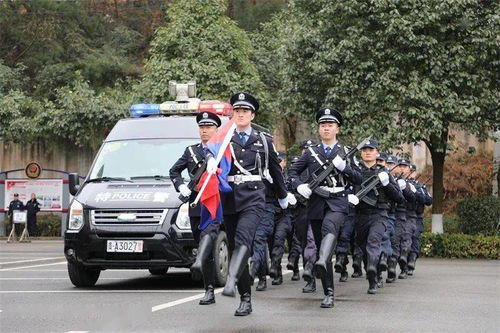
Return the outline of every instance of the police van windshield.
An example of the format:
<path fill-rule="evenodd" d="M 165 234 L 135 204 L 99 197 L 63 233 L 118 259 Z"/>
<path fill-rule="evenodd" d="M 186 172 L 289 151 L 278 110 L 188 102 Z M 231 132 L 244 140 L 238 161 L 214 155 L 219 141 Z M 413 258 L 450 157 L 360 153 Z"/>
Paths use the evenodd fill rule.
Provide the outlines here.
<path fill-rule="evenodd" d="M 123 179 L 127 180 L 145 178 L 167 178 L 171 167 L 181 156 L 186 146 L 199 142 L 199 139 L 142 139 L 140 140 L 130 140 L 107 142 L 102 147 L 88 179 L 107 178 Z"/>

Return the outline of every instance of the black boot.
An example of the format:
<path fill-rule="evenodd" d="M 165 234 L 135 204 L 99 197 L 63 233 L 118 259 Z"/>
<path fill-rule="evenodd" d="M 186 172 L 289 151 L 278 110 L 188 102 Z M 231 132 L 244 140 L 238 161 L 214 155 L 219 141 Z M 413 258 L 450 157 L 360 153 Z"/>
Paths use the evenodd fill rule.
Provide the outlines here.
<path fill-rule="evenodd" d="M 409 250 L 407 248 L 403 248 L 401 251 L 401 253 L 398 261 L 401 267 L 406 267 L 407 263 L 408 256 Z"/>
<path fill-rule="evenodd" d="M 288 260 L 288 264 L 287 262 L 286 268 L 291 271 L 294 271 L 299 267 L 297 266 L 298 258 L 293 257 L 289 257 Z"/>
<path fill-rule="evenodd" d="M 395 282 L 396 278 L 396 270 L 397 262 L 396 257 L 392 256 L 388 258 L 388 273 L 386 281 L 386 283 L 391 283 Z"/>
<path fill-rule="evenodd" d="M 250 314 L 252 312 L 251 297 L 250 293 L 244 293 L 244 294 L 240 296 L 240 304 L 238 308 L 235 312 L 235 316 L 246 316 Z"/>
<path fill-rule="evenodd" d="M 251 280 L 251 284 L 253 285 L 255 277 L 256 277 L 258 270 L 258 266 L 255 262 L 251 260 L 249 266 L 249 273 Z"/>
<path fill-rule="evenodd" d="M 361 266 L 362 258 L 361 256 L 354 256 L 353 258 L 353 262 L 352 266 L 354 270 L 353 274 L 350 276 L 353 278 L 359 278 L 363 276 L 362 270 Z"/>
<path fill-rule="evenodd" d="M 377 282 L 377 288 L 382 288 L 383 286 L 383 278 L 382 273 L 380 270 L 377 275 L 377 279 L 376 284 Z"/>
<path fill-rule="evenodd" d="M 259 279 L 258 283 L 256 287 L 256 291 L 265 291 L 267 288 L 267 283 L 266 276 L 260 276 Z"/>
<path fill-rule="evenodd" d="M 328 288 L 326 291 L 325 296 L 321 304 L 321 308 L 333 308 L 334 306 L 334 293 L 332 288 Z"/>
<path fill-rule="evenodd" d="M 203 277 L 205 289 L 206 291 L 204 296 L 199 302 L 200 305 L 207 305 L 215 303 L 214 288 L 213 286 L 215 282 L 215 263 L 213 257 L 205 262 L 202 266 L 203 270 Z"/>
<path fill-rule="evenodd" d="M 202 274 L 203 266 L 206 260 L 211 253 L 214 245 L 214 240 L 208 235 L 206 235 L 201 238 L 199 243 L 198 248 L 196 259 L 192 266 L 190 268 L 191 273 L 194 280 L 199 280 L 202 278 Z"/>
<path fill-rule="evenodd" d="M 367 273 L 367 277 L 369 284 L 368 294 L 376 294 L 377 288 L 377 268 L 378 262 L 379 257 L 375 256 L 368 256 L 367 261 L 367 267 L 366 269 Z"/>
<path fill-rule="evenodd" d="M 308 261 L 304 266 L 304 270 L 302 275 L 303 279 L 307 282 L 309 282 L 314 279 L 313 272 L 313 268 L 314 266 L 312 262 Z"/>
<path fill-rule="evenodd" d="M 308 281 L 306 285 L 302 290 L 303 293 L 312 293 L 316 291 L 316 283 L 314 278 L 309 281 Z"/>
<path fill-rule="evenodd" d="M 335 237 L 332 233 L 327 233 L 322 239 L 319 251 L 319 258 L 316 262 L 314 266 L 315 274 L 316 272 L 316 277 L 321 278 L 325 277 L 327 273 L 327 264 L 332 262 L 331 261 L 335 243 Z"/>
<path fill-rule="evenodd" d="M 200 305 L 205 305 L 214 304 L 215 302 L 214 289 L 212 285 L 209 285 L 206 289 L 205 295 L 204 296 L 199 302 Z"/>
<path fill-rule="evenodd" d="M 274 279 L 275 279 L 278 277 L 279 273 L 281 270 L 281 258 L 273 258 L 271 262 L 271 267 L 269 273 L 270 277 Z"/>
<path fill-rule="evenodd" d="M 401 271 L 398 277 L 400 279 L 406 279 L 407 277 L 407 268 L 406 266 L 403 268 L 401 268 Z"/>
<path fill-rule="evenodd" d="M 341 253 L 336 256 L 336 261 L 334 266 L 336 274 L 337 273 L 342 273 L 344 269 L 343 270 L 344 266 L 348 263 L 345 262 L 347 258 L 346 254 L 342 253 Z"/>
<path fill-rule="evenodd" d="M 293 274 L 291 278 L 292 281 L 298 281 L 300 280 L 300 276 L 298 268 L 297 270 L 295 270 L 294 269 Z"/>
<path fill-rule="evenodd" d="M 272 281 L 272 285 L 281 285 L 283 282 L 283 278 L 282 273 L 281 266 L 279 266 L 277 271 L 277 275 Z"/>
<path fill-rule="evenodd" d="M 409 256 L 408 257 L 408 263 L 407 261 L 408 270 L 414 270 L 416 265 L 416 261 L 418 256 L 416 252 L 410 252 Z"/>
<path fill-rule="evenodd" d="M 346 269 L 342 271 L 341 274 L 340 279 L 339 277 L 339 282 L 347 282 L 348 280 L 348 273 Z"/>
<path fill-rule="evenodd" d="M 387 263 L 388 258 L 387 254 L 383 252 L 382 252 L 380 256 L 379 264 L 379 268 L 381 272 L 386 271 L 388 268 L 388 261 Z"/>
<path fill-rule="evenodd" d="M 229 266 L 227 280 L 221 295 L 234 297 L 236 294 L 236 285 L 240 276 L 247 265 L 250 253 L 247 247 L 242 245 L 234 249 L 232 254 Z"/>

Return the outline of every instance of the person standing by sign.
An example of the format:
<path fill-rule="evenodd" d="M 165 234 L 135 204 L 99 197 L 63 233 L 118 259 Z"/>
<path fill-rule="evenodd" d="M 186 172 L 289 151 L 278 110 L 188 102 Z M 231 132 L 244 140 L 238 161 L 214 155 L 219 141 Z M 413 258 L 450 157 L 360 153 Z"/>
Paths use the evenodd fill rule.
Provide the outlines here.
<path fill-rule="evenodd" d="M 19 194 L 15 192 L 14 196 L 14 200 L 11 201 L 9 205 L 8 214 L 10 220 L 11 228 L 15 228 L 15 232 L 18 238 L 22 231 L 22 228 L 20 224 L 14 224 L 13 218 L 14 214 L 14 211 L 21 211 L 25 209 L 24 204 L 19 199 Z"/>
<path fill-rule="evenodd" d="M 37 201 L 36 196 L 33 192 L 30 199 L 26 204 L 25 207 L 27 211 L 27 224 L 28 232 L 30 236 L 38 236 L 37 219 L 36 215 L 40 210 L 40 203 Z"/>

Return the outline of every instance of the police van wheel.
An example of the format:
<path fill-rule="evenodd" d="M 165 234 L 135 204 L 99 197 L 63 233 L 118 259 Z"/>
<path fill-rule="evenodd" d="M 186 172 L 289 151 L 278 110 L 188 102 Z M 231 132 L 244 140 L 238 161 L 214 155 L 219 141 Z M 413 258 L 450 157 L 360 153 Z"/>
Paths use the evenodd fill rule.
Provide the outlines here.
<path fill-rule="evenodd" d="M 149 269 L 150 274 L 153 275 L 158 276 L 162 276 L 166 275 L 168 271 L 168 266 L 167 268 L 155 269 Z"/>
<path fill-rule="evenodd" d="M 80 264 L 68 262 L 68 271 L 70 279 L 74 286 L 79 287 L 90 287 L 94 286 L 98 279 L 100 275 L 100 270 L 90 269 L 86 268 Z"/>
<path fill-rule="evenodd" d="M 228 272 L 229 260 L 229 253 L 228 242 L 226 234 L 224 231 L 220 231 L 215 244 L 214 249 L 215 271 L 215 283 L 218 287 L 222 287 L 225 285 Z"/>

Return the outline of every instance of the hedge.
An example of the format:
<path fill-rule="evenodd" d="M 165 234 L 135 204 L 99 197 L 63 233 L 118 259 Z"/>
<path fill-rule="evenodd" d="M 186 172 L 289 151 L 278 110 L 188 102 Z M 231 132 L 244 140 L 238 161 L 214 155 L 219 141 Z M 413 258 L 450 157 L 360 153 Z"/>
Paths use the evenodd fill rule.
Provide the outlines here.
<path fill-rule="evenodd" d="M 474 235 L 475 234 L 482 234 L 487 236 L 491 236 L 495 235 L 500 236 L 500 198 L 495 196 L 477 196 L 473 197 L 467 198 L 457 203 L 457 211 L 459 218 L 459 226 L 462 233 Z"/>
<path fill-rule="evenodd" d="M 428 257 L 457 258 L 472 258 L 495 259 L 500 259 L 500 236 L 494 236 L 473 235 L 457 234 L 441 234 L 423 233 L 421 236 L 421 255 Z"/>
<path fill-rule="evenodd" d="M 38 235 L 43 237 L 46 236 L 61 236 L 61 216 L 56 214 L 48 213 L 37 213 L 37 223 Z"/>

